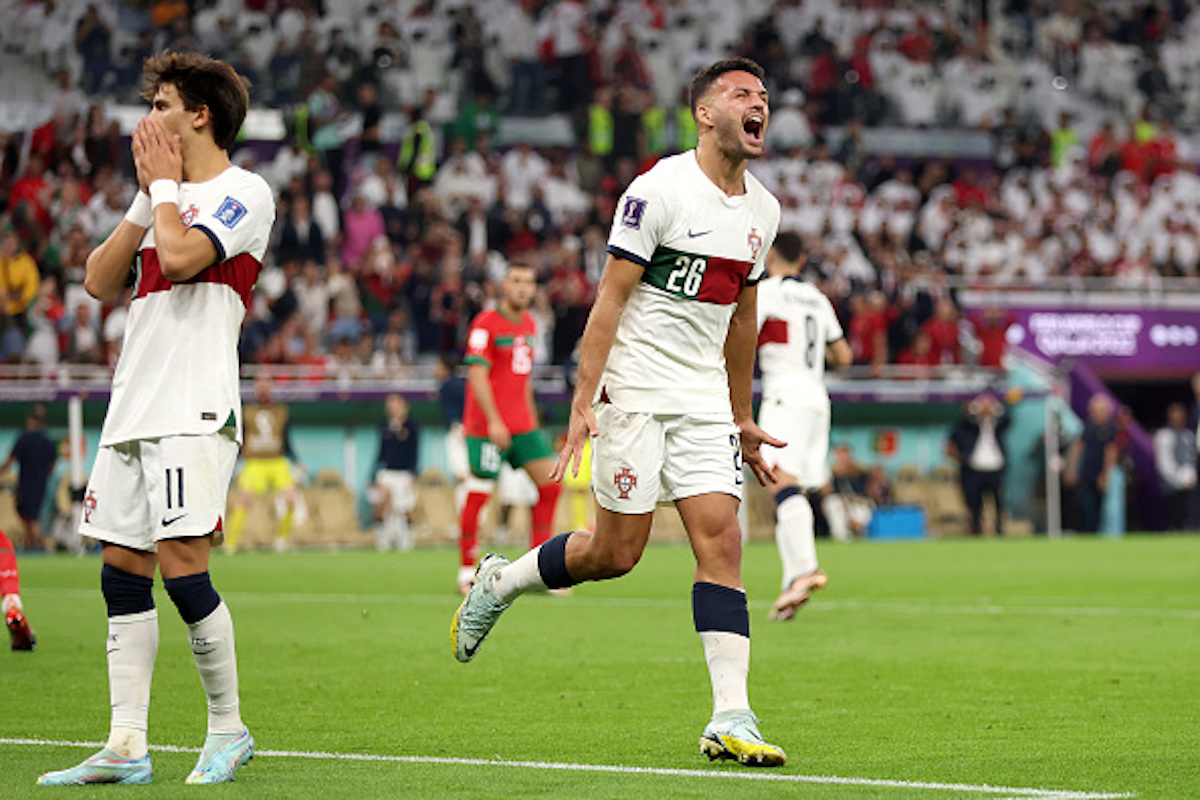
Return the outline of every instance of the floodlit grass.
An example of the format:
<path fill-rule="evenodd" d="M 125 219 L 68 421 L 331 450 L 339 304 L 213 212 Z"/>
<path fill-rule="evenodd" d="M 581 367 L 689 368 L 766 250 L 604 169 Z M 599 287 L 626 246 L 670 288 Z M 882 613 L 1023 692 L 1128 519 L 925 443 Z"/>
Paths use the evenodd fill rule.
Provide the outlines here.
<path fill-rule="evenodd" d="M 831 584 L 791 623 L 769 623 L 764 615 L 779 586 L 774 545 L 750 544 L 744 558 L 754 640 L 750 695 L 766 737 L 788 751 L 788 766 L 766 772 L 706 762 L 696 745 L 710 709 L 710 689 L 690 611 L 691 555 L 685 547 L 652 546 L 634 573 L 615 582 L 578 587 L 573 597 L 525 596 L 504 617 L 474 663 L 461 666 L 449 650 L 456 555 L 450 552 L 248 554 L 214 559 L 214 580 L 235 614 L 244 713 L 262 752 L 230 786 L 191 790 L 215 797 L 707 797 L 1020 797 L 1036 789 L 1160 798 L 1200 797 L 1200 537 L 1133 537 L 1122 540 L 965 540 L 823 546 L 819 553 Z M 40 639 L 37 653 L 0 653 L 0 797 L 46 796 L 34 783 L 40 772 L 71 766 L 91 751 L 60 744 L 105 739 L 109 714 L 98 558 L 27 556 L 21 562 L 25 607 Z M 157 583 L 162 633 L 150 718 L 152 744 L 196 749 L 205 734 L 203 697 L 178 616 Z M 155 751 L 156 782 L 150 787 L 58 790 L 78 796 L 178 797 L 195 754 Z M 662 770 L 648 773 L 548 769 L 510 762 L 623 766 Z M 301 755 L 320 751 L 391 758 L 355 761 Z"/>

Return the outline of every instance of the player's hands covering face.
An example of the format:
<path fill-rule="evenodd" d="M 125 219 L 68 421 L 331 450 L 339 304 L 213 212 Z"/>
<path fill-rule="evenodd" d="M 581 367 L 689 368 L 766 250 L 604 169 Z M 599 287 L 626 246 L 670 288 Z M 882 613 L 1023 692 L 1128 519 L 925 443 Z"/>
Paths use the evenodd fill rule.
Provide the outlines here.
<path fill-rule="evenodd" d="M 140 188 L 146 192 L 152 182 L 159 179 L 168 179 L 178 182 L 182 180 L 182 167 L 181 138 L 176 134 L 169 134 L 159 119 L 147 116 L 141 119 L 132 135 L 132 152 Z"/>

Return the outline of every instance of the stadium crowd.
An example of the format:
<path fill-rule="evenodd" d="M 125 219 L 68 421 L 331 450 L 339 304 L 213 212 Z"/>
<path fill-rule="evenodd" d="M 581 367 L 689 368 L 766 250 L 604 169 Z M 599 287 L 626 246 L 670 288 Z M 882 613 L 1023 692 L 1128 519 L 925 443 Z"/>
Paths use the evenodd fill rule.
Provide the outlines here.
<path fill-rule="evenodd" d="M 126 213 L 132 188 L 128 143 L 105 108 L 136 101 L 141 59 L 161 47 L 201 49 L 228 60 L 254 81 L 251 104 L 287 111 L 290 131 L 280 144 L 244 143 L 234 160 L 267 176 L 279 198 L 278 222 L 241 342 L 244 362 L 297 366 L 317 377 L 335 374 L 387 375 L 461 351 L 469 321 L 494 297 L 508 261 L 524 260 L 538 269 L 539 363 L 568 364 L 593 299 L 615 203 L 629 181 L 658 157 L 692 145 L 684 91 L 691 69 L 728 53 L 750 55 L 766 67 L 774 99 L 768 156 L 751 168 L 784 203 L 782 225 L 805 237 L 809 273 L 834 301 L 859 365 L 999 364 L 1008 320 L 1002 311 L 966 316 L 957 305 L 956 288 L 974 283 L 1031 286 L 1100 278 L 1112 286 L 1153 291 L 1165 277 L 1197 280 L 1200 186 L 1188 148 L 1172 123 L 1200 121 L 1200 17 L 1185 3 L 1007 1 L 1002 17 L 988 18 L 989 3 L 754 1 L 741 3 L 577 0 L 377 3 L 360 0 L 151 0 L 89 4 L 1 0 L 0 46 L 54 77 L 45 123 L 29 131 L 0 131 L 0 278 L 5 294 L 0 361 L 114 364 L 128 297 L 102 307 L 81 288 L 85 258 Z M 991 159 L 901 158 L 868 146 L 873 128 L 985 130 L 993 142 Z M 570 120 L 574 145 L 498 144 L 504 118 L 551 115 Z M 384 135 L 384 116 L 405 115 L 399 142 Z"/>

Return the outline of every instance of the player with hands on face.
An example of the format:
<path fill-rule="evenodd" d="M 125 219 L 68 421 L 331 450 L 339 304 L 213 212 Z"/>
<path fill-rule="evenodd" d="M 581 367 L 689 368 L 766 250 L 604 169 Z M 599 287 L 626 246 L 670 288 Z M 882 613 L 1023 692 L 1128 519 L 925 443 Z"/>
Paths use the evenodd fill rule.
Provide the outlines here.
<path fill-rule="evenodd" d="M 80 533 L 103 543 L 101 585 L 108 615 L 107 658 L 111 712 L 110 734 L 103 749 L 73 768 L 41 775 L 39 785 L 140 784 L 154 780 L 147 739 L 151 680 L 160 639 L 152 588 L 156 572 L 187 627 L 187 636 L 207 702 L 207 736 L 188 783 L 226 783 L 254 754 L 254 740 L 242 719 L 232 616 L 208 574 L 211 548 L 221 543 L 227 496 L 243 432 L 237 346 L 241 327 L 269 241 L 276 206 L 270 188 L 261 177 L 232 165 L 228 154 L 248 109 L 247 83 L 228 64 L 199 54 L 167 51 L 147 58 L 143 69 L 151 112 L 140 121 L 130 143 L 140 189 L 123 222 L 88 256 L 84 287 L 95 298 L 108 302 L 132 286 L 124 344 L 117 363 L 96 459 L 85 493 Z"/>

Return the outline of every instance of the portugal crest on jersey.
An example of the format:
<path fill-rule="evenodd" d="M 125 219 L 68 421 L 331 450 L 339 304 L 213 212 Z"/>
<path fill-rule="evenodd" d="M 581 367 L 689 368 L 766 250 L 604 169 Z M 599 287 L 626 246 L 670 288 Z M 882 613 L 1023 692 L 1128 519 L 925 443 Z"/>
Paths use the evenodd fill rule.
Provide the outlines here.
<path fill-rule="evenodd" d="M 83 511 L 84 521 L 90 523 L 91 519 L 91 516 L 97 505 L 97 501 L 93 490 L 89 490 L 86 495 L 82 503 Z"/>
<path fill-rule="evenodd" d="M 748 243 L 752 253 L 752 258 L 757 259 L 763 240 L 756 227 L 752 227 L 749 232 L 748 237 Z"/>
<path fill-rule="evenodd" d="M 618 490 L 620 499 L 629 499 L 629 493 L 637 486 L 637 475 L 630 467 L 626 466 L 614 475 L 614 484 Z"/>

